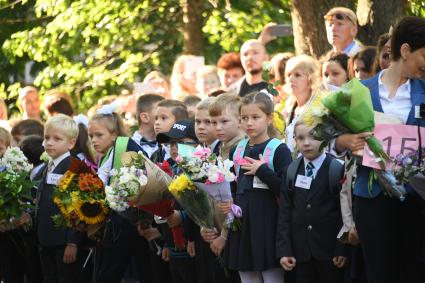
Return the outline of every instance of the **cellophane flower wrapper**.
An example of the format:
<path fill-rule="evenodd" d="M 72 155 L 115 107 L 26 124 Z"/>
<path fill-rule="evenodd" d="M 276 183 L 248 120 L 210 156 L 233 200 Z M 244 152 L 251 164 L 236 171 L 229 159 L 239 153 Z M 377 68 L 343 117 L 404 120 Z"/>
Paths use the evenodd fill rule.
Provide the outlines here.
<path fill-rule="evenodd" d="M 238 218 L 242 217 L 241 209 L 232 203 L 232 210 L 225 215 L 220 212 L 217 206 L 218 202 L 232 202 L 233 200 L 232 196 L 230 182 L 224 181 L 220 183 L 210 183 L 194 182 L 197 188 L 205 192 L 216 201 L 214 208 L 214 212 L 215 224 L 219 231 L 223 230 L 223 226 L 231 230 L 236 231 L 240 229 L 241 224 Z"/>
<path fill-rule="evenodd" d="M 198 189 L 195 185 L 186 174 L 181 174 L 174 179 L 169 186 L 169 190 L 174 197 L 179 203 L 185 211 L 189 216 L 198 226 L 207 228 L 212 229 L 214 228 L 214 199 L 208 195 L 208 193 L 202 190 Z"/>
<path fill-rule="evenodd" d="M 0 161 L 0 231 L 4 232 L 18 228 L 18 226 L 14 223 L 19 223 L 23 213 L 33 208 L 31 190 L 35 184 L 29 178 L 32 166 L 19 148 L 15 147 L 9 147 L 6 151 Z M 24 226 L 25 230 L 30 227 Z M 29 223 L 24 224 L 29 226 Z"/>
<path fill-rule="evenodd" d="M 330 114 L 346 128 L 350 130 L 353 133 L 373 132 L 375 126 L 374 113 L 372 102 L 369 89 L 356 79 L 353 79 L 342 86 L 340 90 L 325 97 L 322 101 L 323 105 L 328 109 Z M 380 159 L 381 168 L 385 168 L 385 162 L 391 160 L 387 154 L 383 149 L 381 142 L 372 136 L 366 139 L 367 144 L 376 157 Z"/>
<path fill-rule="evenodd" d="M 409 178 L 409 184 L 414 191 L 424 200 L 425 200 L 425 177 L 424 173 L 417 173 Z"/>

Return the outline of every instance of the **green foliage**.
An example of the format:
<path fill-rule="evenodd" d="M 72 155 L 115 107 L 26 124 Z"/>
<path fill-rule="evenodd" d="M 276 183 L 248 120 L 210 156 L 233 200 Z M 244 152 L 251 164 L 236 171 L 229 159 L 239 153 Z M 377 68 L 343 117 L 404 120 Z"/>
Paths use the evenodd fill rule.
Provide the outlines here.
<path fill-rule="evenodd" d="M 177 0 L 57 0 L 37 0 L 27 7 L 27 17 L 34 17 L 40 20 L 37 25 L 15 30 L 3 44 L 3 51 L 10 63 L 18 69 L 22 69 L 18 62 L 34 61 L 43 69 L 37 74 L 34 84 L 41 88 L 42 92 L 51 88 L 58 87 L 72 95 L 79 110 L 85 110 L 96 102 L 100 96 L 117 93 L 120 88 L 128 86 L 136 80 L 140 80 L 150 71 L 156 69 L 168 74 L 177 55 L 182 52 L 182 14 L 181 1 Z M 230 1 L 218 0 L 205 2 L 203 15 L 205 20 L 203 30 L 205 43 L 204 54 L 207 63 L 214 64 L 221 54 L 228 51 L 237 51 L 245 40 L 257 37 L 264 25 L 269 22 L 290 23 L 289 1 Z M 23 79 L 19 77 L 11 81 L 1 78 L 0 93 L 9 93 L 9 97 L 17 95 L 18 83 Z M 293 50 L 292 38 L 278 38 L 267 47 L 271 50 L 276 51 Z M 16 10 L 17 6 L 8 9 Z"/>
<path fill-rule="evenodd" d="M 32 208 L 32 206 L 30 203 L 32 199 L 31 194 L 31 188 L 33 187 L 33 183 L 27 178 L 27 174 L 15 174 L 5 171 L 0 172 L 0 187 L 2 188 L 0 192 L 0 220 L 7 220 L 11 218 L 20 218 L 22 213 L 26 210 Z"/>
<path fill-rule="evenodd" d="M 408 13 L 411 15 L 419 16 L 421 17 L 425 17 L 425 1 L 419 0 L 408 0 Z"/>

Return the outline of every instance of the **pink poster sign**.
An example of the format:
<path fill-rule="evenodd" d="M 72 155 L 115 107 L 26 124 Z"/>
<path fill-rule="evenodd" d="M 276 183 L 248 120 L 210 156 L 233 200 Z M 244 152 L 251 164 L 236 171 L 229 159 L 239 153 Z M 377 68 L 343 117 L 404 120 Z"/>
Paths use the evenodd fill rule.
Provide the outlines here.
<path fill-rule="evenodd" d="M 377 139 L 381 141 L 385 152 L 386 152 L 392 157 L 394 157 L 401 153 L 401 154 L 405 155 L 409 153 L 418 150 L 419 146 L 418 126 L 402 125 L 388 125 L 380 124 L 375 126 L 374 134 Z M 370 150 L 366 144 L 363 154 L 363 165 L 371 168 L 381 169 L 378 163 Z M 421 128 L 422 147 L 425 147 L 425 128 Z M 387 162 L 387 170 L 392 168 L 391 162 Z"/>

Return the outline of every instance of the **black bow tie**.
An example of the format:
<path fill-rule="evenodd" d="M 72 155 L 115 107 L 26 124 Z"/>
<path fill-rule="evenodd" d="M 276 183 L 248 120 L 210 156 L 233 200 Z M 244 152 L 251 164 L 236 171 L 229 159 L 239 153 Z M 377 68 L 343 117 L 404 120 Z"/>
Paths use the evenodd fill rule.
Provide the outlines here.
<path fill-rule="evenodd" d="M 140 146 L 142 146 L 146 145 L 150 147 L 155 147 L 157 146 L 157 142 L 155 141 L 150 141 L 146 140 L 143 136 L 140 140 Z"/>

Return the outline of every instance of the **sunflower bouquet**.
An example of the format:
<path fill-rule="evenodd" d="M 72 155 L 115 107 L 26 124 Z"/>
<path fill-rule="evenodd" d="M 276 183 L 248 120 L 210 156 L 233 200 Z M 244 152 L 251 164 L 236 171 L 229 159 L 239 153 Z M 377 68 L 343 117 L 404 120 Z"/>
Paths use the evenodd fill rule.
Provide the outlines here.
<path fill-rule="evenodd" d="M 0 161 L 0 231 L 4 232 L 10 230 L 12 230 L 24 225 L 29 225 L 29 217 L 26 217 L 25 212 L 33 207 L 32 202 L 31 190 L 34 184 L 31 182 L 29 177 L 32 166 L 19 148 L 15 147 L 9 147 L 6 151 Z"/>
<path fill-rule="evenodd" d="M 54 215 L 53 220 L 57 227 L 69 227 L 81 231 L 87 232 L 90 236 L 101 227 L 105 220 L 108 212 L 108 208 L 105 199 L 105 192 L 103 183 L 99 177 L 91 171 L 89 167 L 82 161 L 73 158 L 69 168 L 61 178 L 58 184 L 54 189 L 53 196 L 53 201 L 60 210 L 60 214 Z"/>

